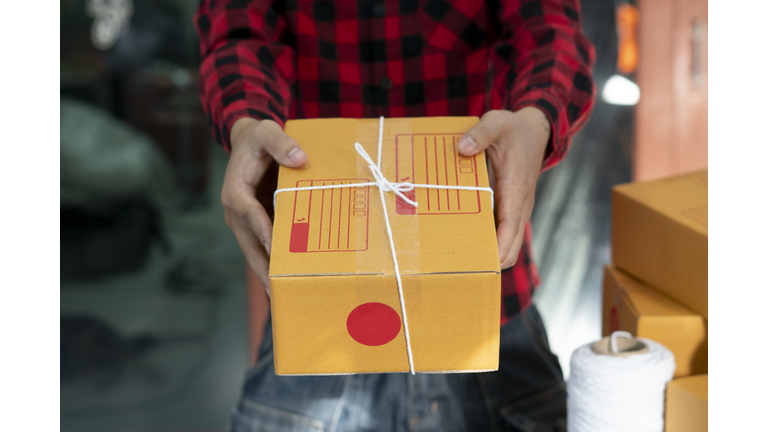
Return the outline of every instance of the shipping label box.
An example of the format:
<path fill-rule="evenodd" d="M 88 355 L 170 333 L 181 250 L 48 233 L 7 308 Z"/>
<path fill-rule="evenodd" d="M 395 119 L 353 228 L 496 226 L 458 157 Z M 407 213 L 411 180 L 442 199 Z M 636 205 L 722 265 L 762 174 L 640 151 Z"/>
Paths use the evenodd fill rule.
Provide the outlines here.
<path fill-rule="evenodd" d="M 665 408 L 665 432 L 706 432 L 708 428 L 708 374 L 675 379 L 667 384 Z"/>
<path fill-rule="evenodd" d="M 603 310 L 603 335 L 607 336 L 618 330 L 628 331 L 636 336 L 650 339 L 660 343 L 673 352 L 677 366 L 674 376 L 679 377 L 707 373 L 708 365 L 707 322 L 703 317 L 619 270 L 607 264 L 604 275 Z"/>
<path fill-rule="evenodd" d="M 612 239 L 613 261 L 615 265 L 662 291 L 705 317 L 708 317 L 708 227 L 707 223 L 708 207 L 708 175 L 706 171 L 660 180 L 615 186 L 612 195 Z"/>
<path fill-rule="evenodd" d="M 288 191 L 277 194 L 270 268 L 270 286 L 276 374 L 282 375 L 408 372 L 409 368 L 402 309 L 378 186 L 369 185 L 333 189 Z M 417 189 L 404 194 L 419 203 L 415 208 L 391 192 L 384 192 L 400 270 L 415 372 L 456 372 L 497 370 L 498 362 L 500 311 L 500 271 L 491 196 L 488 191 Z M 393 118 L 384 121 L 381 171 L 389 181 L 434 185 L 489 187 L 484 153 L 468 158 L 457 154 L 457 140 L 479 120 L 475 117 L 443 118 Z M 379 119 L 315 119 L 288 121 L 285 131 L 305 149 L 309 161 L 299 169 L 280 167 L 278 189 L 370 182 L 374 179 L 368 164 L 355 150 L 354 143 L 359 142 L 375 163 L 377 159 Z"/>

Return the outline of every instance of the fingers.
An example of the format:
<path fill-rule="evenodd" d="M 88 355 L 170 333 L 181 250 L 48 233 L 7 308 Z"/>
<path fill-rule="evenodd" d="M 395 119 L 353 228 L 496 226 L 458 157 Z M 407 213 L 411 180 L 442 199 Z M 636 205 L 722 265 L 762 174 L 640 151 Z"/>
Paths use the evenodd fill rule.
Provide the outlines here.
<path fill-rule="evenodd" d="M 536 182 L 549 133 L 548 129 L 541 127 L 540 121 L 547 127 L 549 123 L 536 116 L 545 114 L 536 109 L 515 113 L 505 110 L 492 110 L 485 113 L 479 123 L 465 133 L 458 143 L 458 151 L 465 156 L 472 156 L 484 150 L 493 168 L 495 185 L 497 220 L 497 238 L 501 268 L 507 268 L 516 262 L 524 239 L 525 225 L 531 216 L 535 194 Z"/>
<path fill-rule="evenodd" d="M 510 267 L 516 264 L 517 259 L 519 258 L 520 252 L 525 235 L 525 226 L 526 222 L 521 218 L 520 224 L 515 235 L 514 239 L 511 244 L 509 251 L 500 266 L 502 270 Z"/>
<path fill-rule="evenodd" d="M 499 260 L 502 270 L 514 264 L 514 258 L 510 264 L 510 255 L 514 255 L 513 252 L 523 218 L 522 200 L 520 196 L 515 194 L 509 187 L 499 187 L 497 193 L 499 197 L 497 205 L 498 224 L 497 229 L 497 237 L 499 252 Z M 503 186 L 507 186 L 506 182 Z"/>
<path fill-rule="evenodd" d="M 272 254 L 271 253 L 272 227 L 271 220 L 262 205 L 253 199 L 245 209 L 242 215 L 242 218 L 259 240 L 268 255 Z"/>
<path fill-rule="evenodd" d="M 502 114 L 494 111 L 488 111 L 481 119 L 479 123 L 467 131 L 458 143 L 458 149 L 461 154 L 465 156 L 472 156 L 484 150 L 498 139 L 501 133 L 503 122 L 500 122 Z"/>
<path fill-rule="evenodd" d="M 269 254 L 271 250 L 272 228 L 271 220 L 262 206 L 252 195 L 247 192 L 247 184 L 239 187 L 235 187 L 227 193 L 225 188 L 222 194 L 222 202 L 225 208 L 225 221 L 234 233 L 241 249 L 249 265 L 269 294 Z"/>
<path fill-rule="evenodd" d="M 525 237 L 526 224 L 530 219 L 533 208 L 533 199 L 531 190 L 526 188 L 525 192 L 521 191 L 522 198 L 520 200 L 521 210 L 509 218 L 510 226 L 514 226 L 515 221 L 517 221 L 517 228 L 509 239 L 513 239 L 510 244 L 511 244 L 506 256 L 502 255 L 500 249 L 500 257 L 504 256 L 501 262 L 501 268 L 504 269 L 513 266 L 519 257 L 520 250 Z"/>
<path fill-rule="evenodd" d="M 268 254 L 271 250 L 272 224 L 270 219 L 264 208 L 253 195 L 249 185 L 243 183 L 242 185 L 234 186 L 233 189 L 222 193 L 222 203 L 225 209 L 225 220 L 228 226 L 234 230 L 243 226 L 249 229 L 263 247 Z"/>
<path fill-rule="evenodd" d="M 263 144 L 266 151 L 281 165 L 289 167 L 298 167 L 304 164 L 308 158 L 306 154 L 296 141 L 284 132 L 277 123 L 265 119 L 254 132 L 258 134 L 256 139 Z"/>
<path fill-rule="evenodd" d="M 295 140 L 286 134 L 278 124 L 270 120 L 259 120 L 243 117 L 235 122 L 230 133 L 232 150 L 226 172 L 220 200 L 225 210 L 225 221 L 233 231 L 248 263 L 265 288 L 269 289 L 269 256 L 271 251 L 272 231 L 272 223 L 265 209 L 256 198 L 256 191 L 263 180 L 264 175 L 273 160 L 281 165 L 289 167 L 298 167 L 306 163 L 308 157 Z"/>
<path fill-rule="evenodd" d="M 269 295 L 269 259 L 263 247 L 250 229 L 246 225 L 236 223 L 231 227 L 235 235 L 239 245 L 249 265 L 261 283 L 265 288 Z"/>
<path fill-rule="evenodd" d="M 257 159 L 265 159 L 268 154 L 281 165 L 289 167 L 298 167 L 304 164 L 308 159 L 306 154 L 296 141 L 285 133 L 279 124 L 271 120 L 260 120 L 244 117 L 237 120 L 232 126 L 231 137 L 232 154 L 246 154 L 255 155 Z"/>
<path fill-rule="evenodd" d="M 505 221 L 505 222 L 499 224 L 497 231 L 497 237 L 499 248 L 499 260 L 501 271 L 515 264 L 511 261 L 513 239 L 515 239 L 516 233 L 516 229 L 513 230 L 511 224 Z"/>
<path fill-rule="evenodd" d="M 535 179 L 519 175 L 523 168 L 513 163 L 504 162 L 512 156 L 494 146 L 488 154 L 496 173 L 497 221 L 497 237 L 499 248 L 499 257 L 502 269 L 512 266 L 517 260 L 520 248 L 524 239 L 525 226 L 532 213 L 535 194 Z"/>

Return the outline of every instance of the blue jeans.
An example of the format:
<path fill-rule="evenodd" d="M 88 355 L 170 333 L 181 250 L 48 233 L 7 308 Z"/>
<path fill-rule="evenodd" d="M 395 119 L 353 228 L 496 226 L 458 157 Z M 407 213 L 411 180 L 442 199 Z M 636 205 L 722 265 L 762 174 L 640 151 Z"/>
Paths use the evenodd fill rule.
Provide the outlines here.
<path fill-rule="evenodd" d="M 271 319 L 268 323 L 260 350 L 258 363 L 248 372 L 241 399 L 231 417 L 229 430 L 234 432 L 377 431 L 564 431 L 566 422 L 566 395 L 565 384 L 557 358 L 549 349 L 546 332 L 536 307 L 532 306 L 501 327 L 499 370 L 494 372 L 455 374 L 368 374 L 333 376 L 277 376 L 274 372 L 272 345 Z"/>

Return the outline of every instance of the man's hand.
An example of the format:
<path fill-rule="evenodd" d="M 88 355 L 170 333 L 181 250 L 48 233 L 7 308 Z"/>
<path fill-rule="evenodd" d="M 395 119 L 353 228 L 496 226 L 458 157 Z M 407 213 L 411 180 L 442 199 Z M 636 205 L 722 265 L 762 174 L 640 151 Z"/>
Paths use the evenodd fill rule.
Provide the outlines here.
<path fill-rule="evenodd" d="M 294 139 L 287 135 L 278 124 L 270 120 L 258 120 L 243 117 L 237 120 L 233 125 L 230 133 L 231 153 L 226 170 L 221 196 L 222 204 L 225 210 L 225 221 L 232 230 L 250 266 L 264 287 L 269 291 L 269 257 L 272 241 L 272 223 L 264 208 L 256 199 L 256 189 L 273 160 L 284 166 L 291 167 L 299 167 L 307 161 L 307 156 Z"/>
<path fill-rule="evenodd" d="M 523 241 L 525 225 L 530 218 L 533 208 L 536 184 L 551 128 L 546 115 L 538 108 L 526 107 L 514 113 L 504 110 L 492 110 L 483 115 L 479 123 L 464 134 L 459 143 L 459 152 L 466 156 L 474 155 L 484 150 L 491 162 L 495 176 L 495 203 L 497 215 L 497 235 L 501 268 L 505 269 L 515 264 Z"/>

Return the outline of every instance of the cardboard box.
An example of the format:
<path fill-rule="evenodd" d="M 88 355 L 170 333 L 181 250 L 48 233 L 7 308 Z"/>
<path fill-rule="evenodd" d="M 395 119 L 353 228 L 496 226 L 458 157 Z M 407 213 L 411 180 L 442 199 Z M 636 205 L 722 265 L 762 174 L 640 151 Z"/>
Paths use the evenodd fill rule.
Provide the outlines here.
<path fill-rule="evenodd" d="M 613 261 L 615 265 L 662 291 L 707 318 L 708 314 L 708 242 L 707 216 L 708 212 L 708 175 L 706 171 L 660 180 L 615 186 L 612 195 L 612 231 Z"/>
<path fill-rule="evenodd" d="M 708 428 L 708 375 L 700 375 L 675 379 L 667 384 L 666 394 L 665 427 L 665 432 L 706 432 Z"/>
<path fill-rule="evenodd" d="M 603 310 L 603 336 L 607 336 L 617 330 L 627 331 L 636 336 L 647 338 L 662 344 L 674 353 L 677 366 L 674 377 L 680 377 L 708 372 L 707 323 L 703 317 L 663 295 L 610 265 L 606 265 L 604 277 Z"/>
<path fill-rule="evenodd" d="M 284 192 L 277 195 L 270 268 L 271 302 L 276 373 L 281 375 L 407 372 L 409 368 L 400 301 L 379 191 L 375 185 L 350 188 Z M 491 197 L 489 192 L 426 189 L 420 188 L 406 194 L 420 204 L 416 209 L 389 192 L 385 196 L 401 274 L 415 370 L 419 372 L 457 372 L 497 370 L 498 364 L 500 309 L 500 272 Z M 384 124 L 381 171 L 392 182 L 488 187 L 485 154 L 467 158 L 457 154 L 456 141 L 479 120 L 475 118 L 388 118 Z M 353 143 L 359 142 L 375 162 L 377 157 L 379 119 L 319 119 L 289 121 L 285 129 L 307 152 L 310 161 L 300 169 L 280 168 L 278 189 L 374 181 L 368 165 L 356 151 Z"/>

